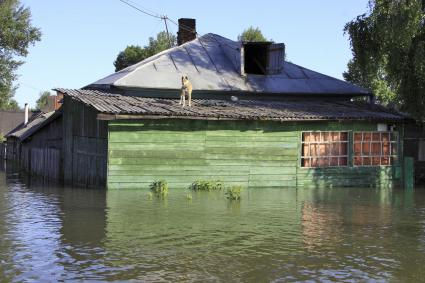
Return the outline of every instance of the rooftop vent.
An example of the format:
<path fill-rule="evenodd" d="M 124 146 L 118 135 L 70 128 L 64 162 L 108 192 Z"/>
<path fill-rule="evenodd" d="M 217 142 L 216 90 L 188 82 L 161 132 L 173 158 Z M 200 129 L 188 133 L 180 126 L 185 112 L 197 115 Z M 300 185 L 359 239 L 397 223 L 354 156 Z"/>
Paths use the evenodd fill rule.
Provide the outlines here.
<path fill-rule="evenodd" d="M 196 39 L 196 21 L 195 19 L 185 18 L 179 18 L 178 23 L 179 29 L 177 33 L 177 43 L 179 46 L 185 43 L 193 40 Z"/>
<path fill-rule="evenodd" d="M 247 74 L 266 75 L 278 74 L 282 72 L 284 60 L 285 49 L 285 45 L 282 43 L 278 44 L 270 42 L 244 42 L 243 45 L 243 52 L 241 52 L 243 69 L 242 72 L 243 75 Z"/>

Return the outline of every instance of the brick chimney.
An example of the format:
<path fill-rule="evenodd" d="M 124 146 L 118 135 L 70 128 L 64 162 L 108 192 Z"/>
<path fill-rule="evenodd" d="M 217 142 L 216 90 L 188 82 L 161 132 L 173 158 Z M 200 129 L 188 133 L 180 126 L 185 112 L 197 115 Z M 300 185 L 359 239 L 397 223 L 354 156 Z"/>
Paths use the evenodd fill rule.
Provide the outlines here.
<path fill-rule="evenodd" d="M 45 113 L 47 113 L 53 111 L 59 110 L 59 109 L 62 105 L 63 94 L 59 94 L 59 93 L 56 95 L 47 97 L 47 104 L 40 109 L 42 111 Z"/>
<path fill-rule="evenodd" d="M 196 39 L 196 21 L 195 19 L 185 18 L 181 18 L 178 20 L 179 28 L 177 35 L 177 42 L 179 46 L 185 43 L 193 40 Z"/>

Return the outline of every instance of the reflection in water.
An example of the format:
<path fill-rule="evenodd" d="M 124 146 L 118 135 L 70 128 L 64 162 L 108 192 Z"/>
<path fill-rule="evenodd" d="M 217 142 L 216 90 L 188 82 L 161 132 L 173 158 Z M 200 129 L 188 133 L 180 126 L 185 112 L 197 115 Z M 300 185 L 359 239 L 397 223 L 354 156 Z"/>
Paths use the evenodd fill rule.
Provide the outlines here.
<path fill-rule="evenodd" d="M 193 199 L 188 201 L 185 190 L 170 190 L 169 196 L 164 200 L 147 198 L 145 190 L 104 191 L 57 187 L 18 173 L 12 166 L 7 166 L 7 174 L 0 171 L 0 281 L 20 281 L 29 279 L 34 281 L 87 280 L 200 281 L 252 282 L 308 280 L 353 281 L 420 281 L 425 274 L 422 267 L 425 257 L 425 191 L 411 192 L 368 189 L 336 189 L 318 190 L 284 189 L 244 190 L 242 202 L 228 202 L 222 192 L 192 193 Z"/>

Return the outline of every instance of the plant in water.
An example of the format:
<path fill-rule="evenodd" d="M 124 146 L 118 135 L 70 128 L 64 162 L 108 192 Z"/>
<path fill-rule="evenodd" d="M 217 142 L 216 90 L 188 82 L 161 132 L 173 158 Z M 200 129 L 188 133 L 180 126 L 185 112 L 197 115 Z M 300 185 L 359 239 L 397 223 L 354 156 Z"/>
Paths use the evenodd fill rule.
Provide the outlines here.
<path fill-rule="evenodd" d="M 193 194 L 189 193 L 186 195 L 187 200 L 191 201 L 192 199 L 192 195 Z"/>
<path fill-rule="evenodd" d="M 168 183 L 164 180 L 159 180 L 161 181 L 156 181 L 152 183 L 151 184 L 149 188 L 150 188 L 151 192 L 157 196 L 158 197 L 163 197 L 167 195 L 168 193 Z"/>
<path fill-rule="evenodd" d="M 242 186 L 238 185 L 234 185 L 227 189 L 226 193 L 225 194 L 227 199 L 232 200 L 240 200 L 241 198 L 241 193 L 243 190 Z"/>
<path fill-rule="evenodd" d="M 211 181 L 202 180 L 198 180 L 194 182 L 189 186 L 190 191 L 191 190 L 198 191 L 207 191 L 220 190 L 224 189 L 224 184 L 223 182 L 219 180 Z"/>

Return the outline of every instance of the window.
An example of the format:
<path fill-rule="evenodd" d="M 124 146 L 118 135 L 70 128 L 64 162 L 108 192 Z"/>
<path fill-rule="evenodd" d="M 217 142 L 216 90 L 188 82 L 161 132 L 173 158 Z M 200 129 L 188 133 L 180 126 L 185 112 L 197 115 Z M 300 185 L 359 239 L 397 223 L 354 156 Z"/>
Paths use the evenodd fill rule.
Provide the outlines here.
<path fill-rule="evenodd" d="M 392 165 L 396 162 L 397 158 L 397 132 L 354 132 L 354 166 L 377 166 L 381 165 L 385 166 Z"/>
<path fill-rule="evenodd" d="M 348 132 L 302 132 L 302 146 L 301 167 L 320 167 L 343 166 L 347 166 L 348 162 Z"/>
<path fill-rule="evenodd" d="M 249 42 L 244 44 L 244 72 L 247 74 L 251 74 L 266 75 L 267 73 L 269 50 L 270 43 L 266 42 L 262 43 L 253 42 Z"/>

